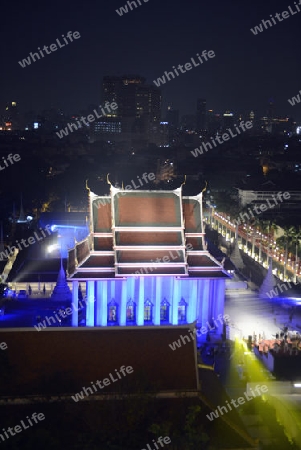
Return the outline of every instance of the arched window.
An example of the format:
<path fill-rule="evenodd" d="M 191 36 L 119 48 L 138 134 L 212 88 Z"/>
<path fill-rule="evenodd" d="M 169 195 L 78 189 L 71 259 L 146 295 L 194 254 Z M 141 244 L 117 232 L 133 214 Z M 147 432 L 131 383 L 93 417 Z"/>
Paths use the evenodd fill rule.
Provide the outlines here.
<path fill-rule="evenodd" d="M 178 323 L 186 323 L 187 319 L 186 318 L 187 308 L 187 304 L 183 297 L 181 299 L 178 305 Z"/>
<path fill-rule="evenodd" d="M 111 324 L 117 323 L 117 315 L 118 305 L 113 298 L 111 300 L 108 304 L 108 322 Z"/>
<path fill-rule="evenodd" d="M 144 307 L 144 321 L 147 322 L 151 322 L 152 320 L 152 309 L 153 305 L 149 299 L 148 298 L 145 302 Z"/>
<path fill-rule="evenodd" d="M 135 322 L 136 320 L 136 303 L 131 299 L 128 300 L 126 307 L 126 318 L 127 322 Z"/>
<path fill-rule="evenodd" d="M 163 322 L 169 322 L 169 311 L 170 305 L 166 299 L 165 297 L 161 303 L 160 308 L 160 321 Z"/>

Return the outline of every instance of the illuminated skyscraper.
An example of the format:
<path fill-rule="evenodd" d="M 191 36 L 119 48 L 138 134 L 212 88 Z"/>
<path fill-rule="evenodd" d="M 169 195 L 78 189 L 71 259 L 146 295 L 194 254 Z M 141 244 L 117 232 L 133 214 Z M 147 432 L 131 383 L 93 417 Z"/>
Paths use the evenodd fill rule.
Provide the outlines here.
<path fill-rule="evenodd" d="M 171 106 L 169 106 L 167 111 L 166 118 L 167 121 L 170 127 L 177 128 L 178 128 L 179 124 L 179 110 L 173 110 Z"/>
<path fill-rule="evenodd" d="M 234 124 L 234 114 L 228 110 L 223 114 L 223 127 L 224 129 L 233 128 Z"/>
<path fill-rule="evenodd" d="M 115 102 L 118 104 L 119 97 L 120 83 L 120 78 L 118 77 L 110 76 L 107 76 L 103 77 L 103 105 L 106 101 L 110 103 Z M 112 116 L 117 117 L 118 115 L 118 110 L 115 110 L 111 112 Z"/>
<path fill-rule="evenodd" d="M 103 78 L 103 102 L 116 102 L 118 106 L 115 116 L 122 120 L 123 131 L 129 131 L 128 127 L 134 127 L 135 120 L 138 130 L 149 131 L 154 124 L 159 125 L 161 118 L 161 91 L 154 86 L 145 84 L 145 78 L 137 75 L 126 75 L 121 77 L 107 76 Z"/>

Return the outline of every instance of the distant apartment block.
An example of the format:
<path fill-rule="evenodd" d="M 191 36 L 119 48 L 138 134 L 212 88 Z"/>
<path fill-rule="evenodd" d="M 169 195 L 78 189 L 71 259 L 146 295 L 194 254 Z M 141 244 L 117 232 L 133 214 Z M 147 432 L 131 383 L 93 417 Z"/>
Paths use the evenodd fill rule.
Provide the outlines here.
<path fill-rule="evenodd" d="M 249 204 L 261 204 L 268 201 L 273 202 L 273 199 L 278 197 L 277 196 L 281 190 L 281 189 L 259 190 L 246 189 L 238 188 L 238 193 L 239 203 L 242 208 Z M 295 190 L 285 189 L 286 192 L 289 192 L 290 196 L 289 199 L 275 205 L 275 209 L 283 208 L 288 209 L 301 209 L 301 190 Z M 284 190 L 281 191 L 284 192 Z"/>
<path fill-rule="evenodd" d="M 159 124 L 161 119 L 161 90 L 152 85 L 146 84 L 146 79 L 138 75 L 125 75 L 120 77 L 112 76 L 107 76 L 103 77 L 103 102 L 115 102 L 119 105 L 114 115 L 122 122 L 122 131 L 141 132 L 148 132 L 153 124 Z"/>

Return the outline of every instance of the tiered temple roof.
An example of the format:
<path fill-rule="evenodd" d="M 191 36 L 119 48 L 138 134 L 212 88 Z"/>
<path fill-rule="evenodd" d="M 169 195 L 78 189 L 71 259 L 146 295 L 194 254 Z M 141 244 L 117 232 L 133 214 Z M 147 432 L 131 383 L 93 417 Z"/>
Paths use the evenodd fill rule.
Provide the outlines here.
<path fill-rule="evenodd" d="M 90 235 L 69 252 L 68 265 L 68 279 L 73 280 L 79 280 L 88 279 L 92 280 L 117 278 L 127 276 L 149 276 L 153 275 L 201 278 L 221 278 L 228 277 L 222 265 L 207 251 L 202 216 L 202 192 L 196 196 L 186 197 L 182 195 L 182 187 L 171 191 L 131 190 L 125 190 L 116 188 L 111 185 L 110 196 L 98 196 L 90 191 Z"/>

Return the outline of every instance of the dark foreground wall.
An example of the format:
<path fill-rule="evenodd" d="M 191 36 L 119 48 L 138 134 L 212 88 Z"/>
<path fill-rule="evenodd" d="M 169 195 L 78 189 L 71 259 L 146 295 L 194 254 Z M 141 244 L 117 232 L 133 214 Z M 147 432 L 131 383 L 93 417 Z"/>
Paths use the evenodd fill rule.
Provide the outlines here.
<path fill-rule="evenodd" d="M 7 350 L 0 350 L 0 395 L 20 395 L 60 393 L 75 393 L 97 381 L 109 377 L 110 372 L 118 382 L 112 382 L 103 389 L 98 389 L 98 393 L 105 393 L 137 389 L 139 386 L 151 390 L 197 390 L 197 380 L 195 343 L 191 340 L 173 351 L 168 345 L 180 339 L 180 335 L 189 335 L 187 327 L 164 327 L 119 328 L 53 328 L 40 331 L 24 329 L 20 330 L 0 330 L 0 343 L 4 341 L 7 345 Z M 132 366 L 133 373 L 124 375 L 120 381 L 117 376 L 115 369 L 120 373 L 120 368 L 122 366 Z"/>

